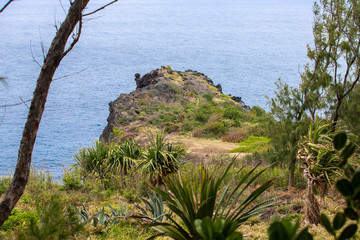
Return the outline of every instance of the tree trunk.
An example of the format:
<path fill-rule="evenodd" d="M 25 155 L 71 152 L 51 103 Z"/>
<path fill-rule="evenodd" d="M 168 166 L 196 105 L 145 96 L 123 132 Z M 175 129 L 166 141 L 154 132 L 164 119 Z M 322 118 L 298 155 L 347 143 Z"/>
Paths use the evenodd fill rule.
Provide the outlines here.
<path fill-rule="evenodd" d="M 288 182 L 289 187 L 294 187 L 294 176 L 296 165 L 296 157 L 294 157 L 291 161 L 289 169 L 290 173 L 289 178 L 289 184 Z"/>
<path fill-rule="evenodd" d="M 43 64 L 41 71 L 37 80 L 37 84 L 34 92 L 29 111 L 27 121 L 24 128 L 22 137 L 19 148 L 18 155 L 17 165 L 10 185 L 0 202 L 0 228 L 8 217 L 23 193 L 29 177 L 31 163 L 32 153 L 41 119 L 43 114 L 48 93 L 53 76 L 63 57 L 71 50 L 72 46 L 76 43 L 77 39 L 75 38 L 69 49 L 65 51 L 65 49 L 68 39 L 73 32 L 77 24 L 81 22 L 82 12 L 90 0 L 75 0 L 71 5 L 67 15 L 64 21 L 57 32 L 55 37 L 52 42 Z M 78 38 L 81 30 L 79 28 Z"/>
<path fill-rule="evenodd" d="M 305 223 L 308 224 L 314 224 L 318 225 L 320 222 L 320 207 L 315 195 L 315 190 L 314 185 L 312 180 L 307 176 L 307 190 L 305 206 Z"/>

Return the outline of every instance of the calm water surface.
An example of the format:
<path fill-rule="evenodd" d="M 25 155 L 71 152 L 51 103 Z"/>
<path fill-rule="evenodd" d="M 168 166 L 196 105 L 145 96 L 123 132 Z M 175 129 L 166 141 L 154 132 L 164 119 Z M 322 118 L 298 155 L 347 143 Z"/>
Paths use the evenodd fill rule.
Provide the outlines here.
<path fill-rule="evenodd" d="M 128 93 L 135 89 L 134 73 L 144 74 L 163 65 L 171 65 L 173 69 L 180 70 L 192 69 L 207 74 L 216 84 L 221 83 L 224 93 L 241 96 L 248 105 L 257 105 L 266 108 L 266 99 L 264 95 L 272 96 L 274 89 L 274 82 L 280 77 L 292 86 L 299 82 L 299 72 L 306 61 L 306 45 L 312 43 L 312 0 L 171 0 L 122 0 L 103 11 L 86 19 L 80 40 L 73 50 L 63 61 L 56 74 L 56 78 L 82 71 L 81 73 L 57 80 L 52 84 L 33 155 L 33 166 L 47 170 L 59 180 L 64 168 L 74 163 L 72 156 L 79 148 L 88 145 L 100 135 L 107 122 L 108 110 L 108 102 L 117 98 L 120 93 Z M 41 45 L 48 48 L 55 33 L 55 25 L 59 25 L 65 14 L 58 0 L 21 0 L 13 2 L 8 9 L 0 15 L 0 76 L 6 76 L 9 87 L 0 86 L 0 105 L 16 103 L 31 98 L 40 69 L 34 61 L 32 55 L 41 63 L 42 59 Z M 0 107 L 0 122 L 3 118 L 0 128 L 1 149 L 0 154 L 0 175 L 8 175 L 12 172 L 16 163 L 18 148 L 27 114 L 27 108 L 24 104 L 14 107 Z M 107 1 L 97 0 L 90 4 L 88 11 L 94 10 Z M 66 8 L 68 1 L 61 0 Z"/>

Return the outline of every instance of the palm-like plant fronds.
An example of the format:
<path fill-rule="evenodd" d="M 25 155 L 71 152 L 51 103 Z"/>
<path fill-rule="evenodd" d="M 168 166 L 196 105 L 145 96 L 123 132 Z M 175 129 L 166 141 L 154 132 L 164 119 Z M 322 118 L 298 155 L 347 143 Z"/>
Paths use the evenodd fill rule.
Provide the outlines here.
<path fill-rule="evenodd" d="M 155 136 L 152 134 L 149 135 L 150 144 L 144 152 L 142 158 L 139 162 L 139 167 L 141 171 L 149 174 L 153 182 L 157 184 L 162 183 L 162 181 L 168 174 L 176 172 L 180 165 L 182 159 L 186 153 L 186 149 L 182 145 L 178 144 L 170 143 L 166 141 L 164 133 L 160 133 Z"/>
<path fill-rule="evenodd" d="M 326 121 L 322 121 L 317 117 L 315 122 L 310 125 L 308 136 L 304 139 L 306 140 L 300 144 L 297 157 L 303 162 L 304 175 L 307 181 L 307 193 L 305 209 L 305 221 L 308 223 L 313 223 L 317 224 L 320 223 L 320 208 L 315 196 L 317 188 L 322 190 L 322 195 L 325 195 L 327 190 L 327 186 L 330 181 L 330 176 L 339 173 L 340 167 L 342 160 L 333 145 L 334 131 L 333 133 L 331 123 L 327 123 Z"/>
<path fill-rule="evenodd" d="M 154 190 L 165 199 L 170 210 L 181 219 L 181 224 L 177 223 L 171 216 L 167 216 L 170 222 L 164 223 L 156 222 L 150 225 L 162 234 L 171 237 L 174 239 L 201 239 L 200 234 L 196 231 L 195 224 L 195 220 L 209 218 L 214 222 L 218 219 L 227 219 L 239 225 L 251 217 L 262 212 L 267 208 L 276 204 L 269 200 L 255 202 L 258 197 L 272 185 L 272 180 L 265 183 L 247 195 L 248 188 L 258 177 L 264 170 L 254 175 L 254 171 L 258 166 L 254 167 L 250 172 L 244 173 L 240 169 L 234 176 L 226 186 L 222 190 L 221 187 L 233 164 L 233 161 L 225 170 L 220 177 L 211 176 L 203 167 L 200 178 L 189 181 L 182 177 L 165 180 L 165 184 L 170 194 L 160 189 Z M 240 180 L 235 183 L 238 178 Z"/>
<path fill-rule="evenodd" d="M 107 155 L 107 157 L 109 160 L 109 167 L 118 171 L 122 171 L 126 173 L 131 169 L 142 156 L 142 151 L 140 146 L 134 141 L 125 140 L 125 141 L 120 144 L 116 145 L 113 146 L 109 151 Z"/>
<path fill-rule="evenodd" d="M 109 150 L 111 146 L 108 144 L 98 140 L 95 140 L 91 147 L 79 149 L 79 152 L 73 155 L 78 166 L 87 173 L 96 173 L 101 177 L 102 177 L 106 174 L 104 172 L 104 168 L 102 168 L 103 162 L 107 159 L 107 155 Z"/>

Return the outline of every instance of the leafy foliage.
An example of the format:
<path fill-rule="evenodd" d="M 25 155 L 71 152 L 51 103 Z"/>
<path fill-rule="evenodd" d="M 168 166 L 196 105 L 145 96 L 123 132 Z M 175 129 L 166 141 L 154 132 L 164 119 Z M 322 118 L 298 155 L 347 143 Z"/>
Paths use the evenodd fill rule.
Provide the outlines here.
<path fill-rule="evenodd" d="M 73 238 L 82 231 L 83 225 L 77 221 L 77 217 L 75 212 L 71 207 L 66 207 L 65 203 L 61 201 L 61 195 L 56 194 L 51 197 L 49 204 L 45 206 L 38 206 L 37 210 L 40 215 L 40 222 L 35 216 L 30 219 L 29 227 L 27 229 L 23 229 L 19 235 L 18 239 L 29 239 L 33 240 L 38 239 L 38 240 L 69 239 Z"/>
<path fill-rule="evenodd" d="M 108 203 L 107 205 L 111 211 L 111 214 L 106 213 L 104 207 L 100 208 L 94 215 L 90 217 L 89 213 L 86 206 L 83 203 L 82 206 L 83 210 L 79 208 L 74 205 L 71 206 L 74 208 L 78 215 L 78 219 L 80 223 L 87 224 L 91 224 L 95 227 L 99 225 L 106 227 L 114 224 L 117 223 L 119 218 L 124 218 L 128 216 L 127 206 L 123 207 L 125 206 L 121 203 L 120 204 L 120 209 L 114 208 L 110 205 Z"/>
<path fill-rule="evenodd" d="M 179 144 L 175 144 L 167 142 L 163 133 L 162 133 L 155 136 L 151 133 L 149 137 L 150 143 L 144 152 L 142 159 L 139 160 L 138 165 L 140 170 L 145 173 L 149 174 L 152 181 L 156 184 L 161 184 L 164 178 L 165 177 L 170 174 L 176 172 L 180 165 L 182 158 L 186 155 L 186 150 L 183 146 Z"/>
<path fill-rule="evenodd" d="M 241 224 L 251 217 L 260 213 L 266 208 L 276 205 L 268 200 L 261 201 L 256 203 L 257 198 L 272 185 L 272 181 L 266 182 L 246 196 L 243 196 L 248 188 L 262 172 L 251 176 L 256 167 L 251 171 L 246 173 L 238 172 L 221 191 L 220 188 L 233 164 L 232 162 L 224 171 L 222 175 L 218 177 L 212 176 L 203 168 L 202 169 L 199 178 L 190 180 L 181 177 L 177 178 L 167 179 L 165 183 L 170 194 L 159 189 L 154 190 L 165 199 L 170 210 L 181 220 L 178 224 L 171 216 L 167 215 L 169 222 L 165 223 L 155 222 L 150 225 L 162 234 L 177 239 L 201 239 L 200 234 L 196 231 L 195 220 L 199 219 L 202 220 L 207 217 L 216 223 L 216 219 L 227 219 L 235 224 Z M 231 184 L 238 179 L 234 188 L 230 188 Z"/>
<path fill-rule="evenodd" d="M 308 232 L 308 228 L 307 227 L 298 232 L 298 230 L 300 226 L 300 224 L 298 220 L 293 224 L 292 222 L 286 219 L 282 219 L 280 222 L 277 218 L 271 224 L 268 229 L 269 240 L 311 240 L 313 239 L 312 235 Z"/>
<path fill-rule="evenodd" d="M 232 221 L 228 219 L 224 220 L 219 218 L 215 220 L 215 222 L 209 217 L 205 217 L 205 218 L 201 220 L 199 219 L 195 220 L 195 224 L 196 230 L 200 235 L 201 239 L 208 240 L 242 240 L 243 238 L 241 233 L 235 231 L 238 227 L 238 223 Z"/>
<path fill-rule="evenodd" d="M 168 213 L 167 213 L 164 207 L 163 200 L 161 196 L 156 194 L 157 193 L 152 194 L 148 192 L 147 193 L 150 201 L 147 200 L 143 198 L 141 198 L 142 201 L 145 206 L 145 209 L 140 206 L 135 204 L 135 205 L 141 212 L 142 213 L 142 217 L 149 219 L 152 221 L 157 221 L 162 222 L 164 219 L 166 214 L 171 214 L 169 210 Z"/>

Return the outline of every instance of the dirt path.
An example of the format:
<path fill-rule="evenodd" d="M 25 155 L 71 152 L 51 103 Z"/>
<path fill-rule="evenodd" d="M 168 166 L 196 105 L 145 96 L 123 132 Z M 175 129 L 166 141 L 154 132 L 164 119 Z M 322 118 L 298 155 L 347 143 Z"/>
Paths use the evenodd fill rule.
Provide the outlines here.
<path fill-rule="evenodd" d="M 174 136 L 169 136 L 167 137 L 170 141 L 175 142 L 180 142 L 184 144 L 188 149 L 188 152 L 194 155 L 197 155 L 205 157 L 214 155 L 223 154 L 228 154 L 232 156 L 235 156 L 240 155 L 237 157 L 242 157 L 246 155 L 246 153 L 229 153 L 229 151 L 234 149 L 238 147 L 238 145 L 234 143 L 224 142 L 220 140 L 210 139 L 204 139 L 191 137 L 187 136 L 183 136 L 173 135 Z"/>

